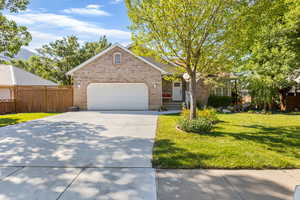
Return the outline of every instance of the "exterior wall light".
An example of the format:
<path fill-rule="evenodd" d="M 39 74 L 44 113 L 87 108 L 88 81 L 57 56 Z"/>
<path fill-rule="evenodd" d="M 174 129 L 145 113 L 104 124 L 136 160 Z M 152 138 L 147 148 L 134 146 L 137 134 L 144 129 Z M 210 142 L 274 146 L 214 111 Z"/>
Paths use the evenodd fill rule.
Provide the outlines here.
<path fill-rule="evenodd" d="M 76 82 L 76 87 L 79 88 L 81 87 L 81 82 L 79 81 Z"/>

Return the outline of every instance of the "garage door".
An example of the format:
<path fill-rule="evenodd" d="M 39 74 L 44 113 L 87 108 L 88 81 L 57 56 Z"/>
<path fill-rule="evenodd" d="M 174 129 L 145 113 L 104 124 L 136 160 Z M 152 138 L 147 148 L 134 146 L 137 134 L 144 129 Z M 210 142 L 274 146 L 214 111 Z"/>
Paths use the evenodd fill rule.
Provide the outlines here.
<path fill-rule="evenodd" d="M 89 85 L 88 84 L 87 93 L 87 104 L 88 110 L 148 110 L 148 89 L 146 85 L 142 83 L 94 83 Z"/>

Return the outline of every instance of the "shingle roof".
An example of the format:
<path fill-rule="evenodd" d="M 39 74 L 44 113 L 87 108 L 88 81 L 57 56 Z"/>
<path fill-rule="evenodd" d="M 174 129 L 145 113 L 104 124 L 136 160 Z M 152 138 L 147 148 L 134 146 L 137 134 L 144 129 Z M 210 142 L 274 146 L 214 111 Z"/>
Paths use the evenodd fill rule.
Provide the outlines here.
<path fill-rule="evenodd" d="M 171 74 L 175 73 L 176 71 L 176 66 L 170 64 L 166 64 L 159 62 L 157 62 L 154 58 L 150 57 L 140 56 L 149 62 L 155 65 L 165 71 Z"/>
<path fill-rule="evenodd" d="M 51 81 L 47 80 L 46 80 L 38 76 L 17 67 L 12 66 L 10 65 L 6 65 L 0 64 L 0 86 L 16 86 L 14 85 L 23 86 L 30 86 L 34 85 L 45 86 L 52 86 L 59 85 Z"/>

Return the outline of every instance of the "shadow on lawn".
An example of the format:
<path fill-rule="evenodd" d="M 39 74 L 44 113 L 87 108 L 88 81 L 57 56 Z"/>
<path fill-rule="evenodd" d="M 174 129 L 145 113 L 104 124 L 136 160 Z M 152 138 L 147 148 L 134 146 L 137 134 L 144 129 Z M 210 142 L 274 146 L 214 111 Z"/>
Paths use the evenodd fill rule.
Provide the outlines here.
<path fill-rule="evenodd" d="M 189 168 L 202 168 L 204 165 L 203 161 L 208 160 L 213 158 L 214 157 L 206 154 L 196 153 L 194 153 L 190 152 L 183 148 L 180 148 L 176 146 L 176 144 L 167 139 L 156 140 L 154 147 L 154 155 L 152 163 L 154 168 L 168 168 L 171 166 L 176 166 L 176 168 L 187 168 L 185 163 L 192 163 L 193 160 L 197 161 L 195 165 L 193 166 L 189 165 Z"/>
<path fill-rule="evenodd" d="M 16 118 L 0 118 L 0 127 L 2 127 L 10 125 L 17 124 L 18 123 L 20 119 Z"/>
<path fill-rule="evenodd" d="M 249 131 L 243 132 L 235 133 L 237 132 L 230 132 L 222 131 L 219 126 L 212 134 L 216 136 L 229 136 L 233 137 L 238 140 L 247 140 L 252 141 L 256 143 L 267 145 L 269 150 L 275 151 L 279 153 L 287 153 L 292 154 L 295 158 L 300 158 L 300 153 L 298 149 L 300 148 L 300 126 L 286 127 L 271 127 L 260 125 L 252 125 L 248 126 L 244 125 L 233 125 L 238 127 L 250 129 Z"/>

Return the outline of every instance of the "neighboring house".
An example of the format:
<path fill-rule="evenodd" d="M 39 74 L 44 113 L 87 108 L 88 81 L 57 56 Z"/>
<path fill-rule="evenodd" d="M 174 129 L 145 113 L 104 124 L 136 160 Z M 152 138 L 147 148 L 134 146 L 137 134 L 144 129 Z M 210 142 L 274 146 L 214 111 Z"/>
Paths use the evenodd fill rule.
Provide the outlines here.
<path fill-rule="evenodd" d="M 30 87 L 39 86 L 56 86 L 57 84 L 51 81 L 46 80 L 38 76 L 23 70 L 23 69 L 9 65 L 4 65 L 0 64 L 0 99 L 14 99 L 15 93 L 14 95 L 14 90 L 16 86 L 32 86 Z"/>
<path fill-rule="evenodd" d="M 185 99 L 186 84 L 181 76 L 178 81 L 167 81 L 163 79 L 164 75 L 170 75 L 174 73 L 176 66 L 171 64 L 168 65 L 157 62 L 153 59 L 148 57 L 142 57 L 134 54 L 131 50 L 118 44 L 112 46 L 95 56 L 68 72 L 67 74 L 73 76 L 74 90 L 74 105 L 79 107 L 84 110 L 157 110 L 166 105 L 180 105 Z M 206 103 L 209 95 L 209 88 L 199 81 L 198 88 L 197 97 L 199 101 Z"/>
<path fill-rule="evenodd" d="M 294 79 L 297 84 L 294 86 L 292 88 L 289 92 L 289 96 L 300 96 L 300 69 L 299 69 L 295 71 L 295 76 L 296 78 Z"/>
<path fill-rule="evenodd" d="M 295 80 L 297 84 L 294 86 L 292 88 L 288 93 L 287 99 L 286 100 L 287 110 L 292 111 L 299 111 L 300 109 L 300 74 L 300 70 L 296 70 L 295 74 L 296 72 L 297 74 Z"/>

